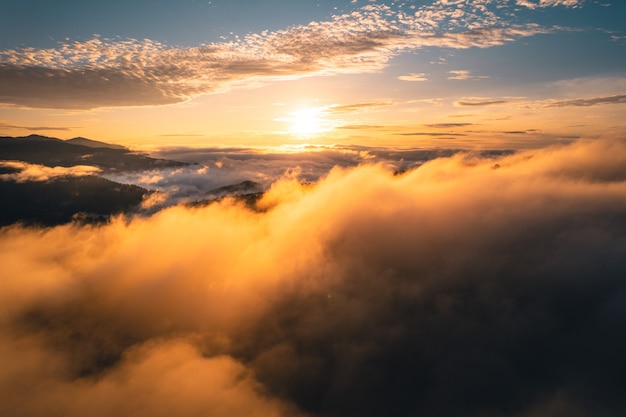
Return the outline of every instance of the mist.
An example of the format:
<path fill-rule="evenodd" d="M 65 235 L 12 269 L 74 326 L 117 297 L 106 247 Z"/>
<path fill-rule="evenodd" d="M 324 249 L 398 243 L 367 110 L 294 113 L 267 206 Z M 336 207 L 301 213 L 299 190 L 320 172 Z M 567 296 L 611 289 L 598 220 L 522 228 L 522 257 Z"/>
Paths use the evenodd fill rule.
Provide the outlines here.
<path fill-rule="evenodd" d="M 461 151 L 456 149 L 393 149 L 359 146 L 335 146 L 309 145 L 302 149 L 208 148 L 168 147 L 155 150 L 150 155 L 156 158 L 180 161 L 189 164 L 183 167 L 163 168 L 141 171 L 106 173 L 101 176 L 115 182 L 140 186 L 154 192 L 153 197 L 159 200 L 146 205 L 150 208 L 158 209 L 184 203 L 206 200 L 213 200 L 224 196 L 260 192 L 266 190 L 274 183 L 284 177 L 294 178 L 303 183 L 315 183 L 325 176 L 335 167 L 352 168 L 363 165 L 377 164 L 398 172 L 403 172 L 417 167 L 429 160 L 445 156 L 451 156 Z M 475 152 L 476 157 L 494 156 L 512 154 L 511 150 L 489 150 Z M 232 187 L 245 182 L 249 185 L 237 191 Z"/>
<path fill-rule="evenodd" d="M 332 168 L 311 185 L 289 174 L 270 183 L 254 211 L 231 198 L 203 207 L 172 206 L 149 217 L 118 217 L 105 226 L 68 225 L 42 229 L 13 226 L 0 229 L 0 358 L 0 401 L 3 416 L 63 415 L 294 416 L 618 416 L 626 414 L 623 352 L 626 348 L 626 141 L 598 140 L 492 157 L 461 153 L 420 163 L 399 174 L 396 166 L 384 163 Z"/>

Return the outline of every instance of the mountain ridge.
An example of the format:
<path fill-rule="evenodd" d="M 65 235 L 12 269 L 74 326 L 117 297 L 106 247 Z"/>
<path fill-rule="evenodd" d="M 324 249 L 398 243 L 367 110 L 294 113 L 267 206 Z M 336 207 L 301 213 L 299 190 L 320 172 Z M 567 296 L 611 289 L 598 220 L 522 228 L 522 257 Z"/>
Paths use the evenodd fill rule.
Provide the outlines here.
<path fill-rule="evenodd" d="M 82 139 L 73 143 L 56 138 L 38 135 L 30 135 L 23 137 L 0 136 L 0 160 L 14 160 L 53 167 L 58 166 L 69 167 L 79 165 L 88 165 L 95 166 L 106 172 L 137 171 L 169 167 L 181 167 L 189 165 L 188 163 L 163 159 L 158 159 L 134 152 L 126 148 L 84 138 L 73 138 Z"/>
<path fill-rule="evenodd" d="M 65 140 L 66 143 L 94 148 L 105 148 L 125 150 L 129 151 L 128 148 L 121 145 L 117 145 L 95 140 L 82 137 L 77 137 Z"/>

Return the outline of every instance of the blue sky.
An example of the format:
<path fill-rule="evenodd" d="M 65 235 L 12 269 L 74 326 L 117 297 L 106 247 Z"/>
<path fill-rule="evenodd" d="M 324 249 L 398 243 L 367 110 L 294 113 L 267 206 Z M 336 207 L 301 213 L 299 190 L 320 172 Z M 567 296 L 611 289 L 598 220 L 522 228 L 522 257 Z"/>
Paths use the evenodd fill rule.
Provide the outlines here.
<path fill-rule="evenodd" d="M 190 0 L 175 1 L 169 0 L 101 1 L 85 1 L 75 0 L 61 1 L 28 0 L 24 1 L 2 1 L 2 26 L 0 33 L 4 47 L 28 46 L 37 47 L 49 47 L 66 38 L 77 39 L 87 39 L 96 34 L 108 37 L 148 38 L 177 45 L 194 46 L 201 43 L 217 41 L 231 33 L 241 35 L 248 33 L 282 29 L 289 25 L 309 23 L 314 20 L 324 20 L 341 10 L 355 9 L 357 4 L 346 1 L 300 1 L 290 2 L 282 0 L 250 1 L 214 0 L 210 1 Z"/>
<path fill-rule="evenodd" d="M 444 124 L 462 116 L 481 126 L 482 140 L 457 142 L 463 146 L 511 139 L 497 134 L 502 131 L 542 132 L 540 143 L 594 135 L 621 135 L 626 129 L 622 123 L 626 90 L 626 3 L 615 0 L 513 0 L 329 1 L 197 1 L 4 1 L 0 6 L 0 133 L 15 135 L 36 131 L 70 137 L 79 135 L 135 144 L 163 143 L 163 137 L 215 144 L 273 143 L 307 140 L 328 143 L 381 142 L 392 145 L 406 145 L 411 132 L 424 145 L 423 125 Z M 476 136 L 476 129 L 450 132 L 450 138 Z M 505 118 L 512 122 L 505 126 L 487 121 Z M 575 121 L 586 129 L 570 130 Z"/>

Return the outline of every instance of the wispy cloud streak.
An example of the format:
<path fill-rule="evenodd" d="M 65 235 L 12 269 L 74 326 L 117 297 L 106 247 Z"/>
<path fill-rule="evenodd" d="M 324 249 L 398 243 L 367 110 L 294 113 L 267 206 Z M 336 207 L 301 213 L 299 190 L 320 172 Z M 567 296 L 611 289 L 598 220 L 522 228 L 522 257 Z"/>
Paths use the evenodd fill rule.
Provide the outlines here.
<path fill-rule="evenodd" d="M 31 131 L 69 131 L 74 128 L 68 127 L 64 127 L 42 126 L 24 126 L 4 123 L 0 122 L 0 129 L 15 129 Z"/>
<path fill-rule="evenodd" d="M 617 104 L 626 104 L 626 95 L 614 95 L 612 96 L 604 96 L 600 97 L 584 98 L 564 100 L 551 100 L 544 103 L 545 107 L 587 107 L 600 105 Z"/>

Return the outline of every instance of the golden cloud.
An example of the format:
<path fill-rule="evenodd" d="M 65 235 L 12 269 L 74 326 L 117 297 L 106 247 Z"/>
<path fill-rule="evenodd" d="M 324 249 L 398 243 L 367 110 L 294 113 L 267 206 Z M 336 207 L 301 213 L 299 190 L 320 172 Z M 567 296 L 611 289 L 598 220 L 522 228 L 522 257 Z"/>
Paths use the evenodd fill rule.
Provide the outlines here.
<path fill-rule="evenodd" d="M 589 141 L 491 159 L 465 154 L 430 161 L 399 176 L 379 164 L 335 170 L 315 185 L 302 185 L 290 176 L 274 184 L 254 212 L 228 199 L 202 208 L 172 207 L 148 218 L 118 219 L 102 227 L 63 226 L 47 229 L 4 228 L 0 232 L 0 306 L 0 401 L 7 417 L 34 415 L 205 415 L 228 416 L 363 415 L 473 415 L 530 416 L 542 409 L 588 415 L 600 409 L 605 416 L 625 408 L 620 367 L 626 345 L 620 331 L 626 323 L 623 306 L 626 292 L 626 143 L 622 141 Z"/>

